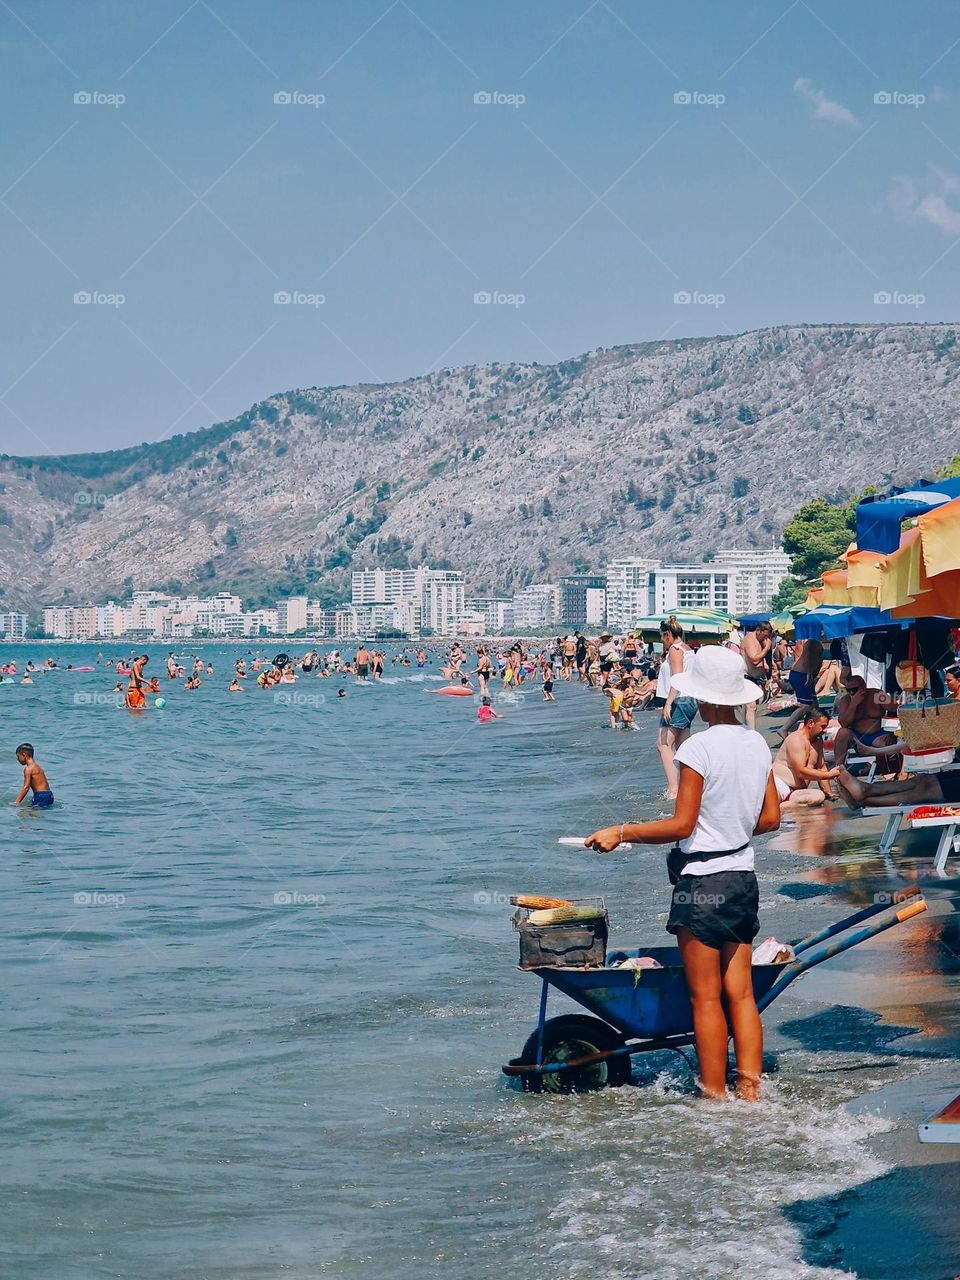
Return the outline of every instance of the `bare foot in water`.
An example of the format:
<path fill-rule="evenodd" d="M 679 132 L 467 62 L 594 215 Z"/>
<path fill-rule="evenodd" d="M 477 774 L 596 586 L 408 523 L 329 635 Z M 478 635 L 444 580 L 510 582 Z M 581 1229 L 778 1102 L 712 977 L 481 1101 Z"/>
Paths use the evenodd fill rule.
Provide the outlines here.
<path fill-rule="evenodd" d="M 856 810 L 861 808 L 866 794 L 866 784 L 854 777 L 844 766 L 838 776 L 837 783 L 840 791 L 850 808 Z"/>

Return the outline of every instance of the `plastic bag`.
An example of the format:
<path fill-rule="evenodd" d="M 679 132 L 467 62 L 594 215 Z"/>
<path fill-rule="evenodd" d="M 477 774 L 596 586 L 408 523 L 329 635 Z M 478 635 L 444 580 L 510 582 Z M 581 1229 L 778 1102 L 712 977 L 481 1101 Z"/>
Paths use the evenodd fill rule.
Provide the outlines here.
<path fill-rule="evenodd" d="M 794 951 L 790 944 L 780 942 L 775 937 L 771 936 L 762 941 L 753 951 L 752 963 L 756 965 L 779 964 L 786 963 L 796 958 Z"/>

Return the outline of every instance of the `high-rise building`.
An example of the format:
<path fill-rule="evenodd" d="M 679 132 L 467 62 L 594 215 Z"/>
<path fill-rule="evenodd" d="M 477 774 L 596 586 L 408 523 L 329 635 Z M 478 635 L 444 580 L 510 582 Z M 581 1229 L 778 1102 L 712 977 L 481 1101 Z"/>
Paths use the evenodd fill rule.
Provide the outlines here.
<path fill-rule="evenodd" d="M 735 601 L 737 570 L 725 565 L 710 563 L 697 565 L 658 565 L 652 572 L 652 611 L 665 617 L 678 608 L 707 608 L 736 614 Z"/>
<path fill-rule="evenodd" d="M 360 570 L 352 572 L 352 603 L 356 605 L 383 604 L 398 604 L 422 599 L 426 576 L 430 571 L 425 565 L 414 569 L 391 569 L 377 568 Z"/>
<path fill-rule="evenodd" d="M 307 596 L 295 596 L 277 601 L 278 632 L 282 635 L 291 635 L 298 631 L 306 629 L 308 600 Z"/>
<path fill-rule="evenodd" d="M 560 579 L 560 607 L 559 620 L 564 626 L 578 630 L 590 626 L 603 626 L 606 620 L 606 579 L 603 574 L 570 574 Z"/>
<path fill-rule="evenodd" d="M 465 600 L 465 610 L 479 614 L 483 620 L 485 633 L 507 633 L 513 628 L 513 597 L 478 597 Z"/>
<path fill-rule="evenodd" d="M 652 573 L 660 564 L 659 560 L 641 557 L 614 560 L 608 564 L 606 571 L 606 624 L 614 633 L 629 630 L 637 618 L 649 615 L 654 610 Z"/>
<path fill-rule="evenodd" d="M 560 592 L 558 585 L 547 583 L 533 583 L 524 588 L 513 597 L 514 628 L 520 635 L 529 630 L 536 630 L 551 626 L 557 622 L 559 614 Z"/>
<path fill-rule="evenodd" d="M 464 611 L 464 584 L 462 572 L 450 570 L 427 570 L 422 601 L 423 626 L 428 627 L 437 635 L 455 635 L 459 620 Z"/>
<path fill-rule="evenodd" d="M 12 641 L 24 639 L 27 631 L 28 617 L 25 613 L 10 611 L 0 615 L 0 631 L 5 641 Z"/>
<path fill-rule="evenodd" d="M 717 552 L 717 561 L 737 569 L 737 578 L 733 611 L 738 614 L 764 612 L 769 609 L 770 601 L 789 572 L 790 558 L 781 547 L 762 549 L 731 549 Z"/>

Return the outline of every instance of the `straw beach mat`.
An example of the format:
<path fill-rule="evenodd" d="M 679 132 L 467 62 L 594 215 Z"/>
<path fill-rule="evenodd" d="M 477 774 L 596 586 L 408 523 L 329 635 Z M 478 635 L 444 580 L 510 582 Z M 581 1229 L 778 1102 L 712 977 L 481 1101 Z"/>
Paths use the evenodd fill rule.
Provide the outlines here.
<path fill-rule="evenodd" d="M 918 706 L 901 706 L 899 710 L 899 720 L 902 736 L 908 748 L 916 752 L 957 747 L 960 742 L 960 702 L 952 700 L 943 704 L 934 699 L 926 699 Z"/>

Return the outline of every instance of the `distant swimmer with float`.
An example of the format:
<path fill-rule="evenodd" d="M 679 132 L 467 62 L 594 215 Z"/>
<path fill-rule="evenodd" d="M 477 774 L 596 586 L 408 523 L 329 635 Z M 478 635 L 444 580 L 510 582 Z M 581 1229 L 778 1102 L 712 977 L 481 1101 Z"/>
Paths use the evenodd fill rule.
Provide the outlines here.
<path fill-rule="evenodd" d="M 32 789 L 31 807 L 39 809 L 50 808 L 54 802 L 54 796 L 45 773 L 34 757 L 34 747 L 29 743 L 24 743 L 16 748 L 16 759 L 24 769 L 24 784 L 14 803 L 15 807 L 20 805 Z"/>

